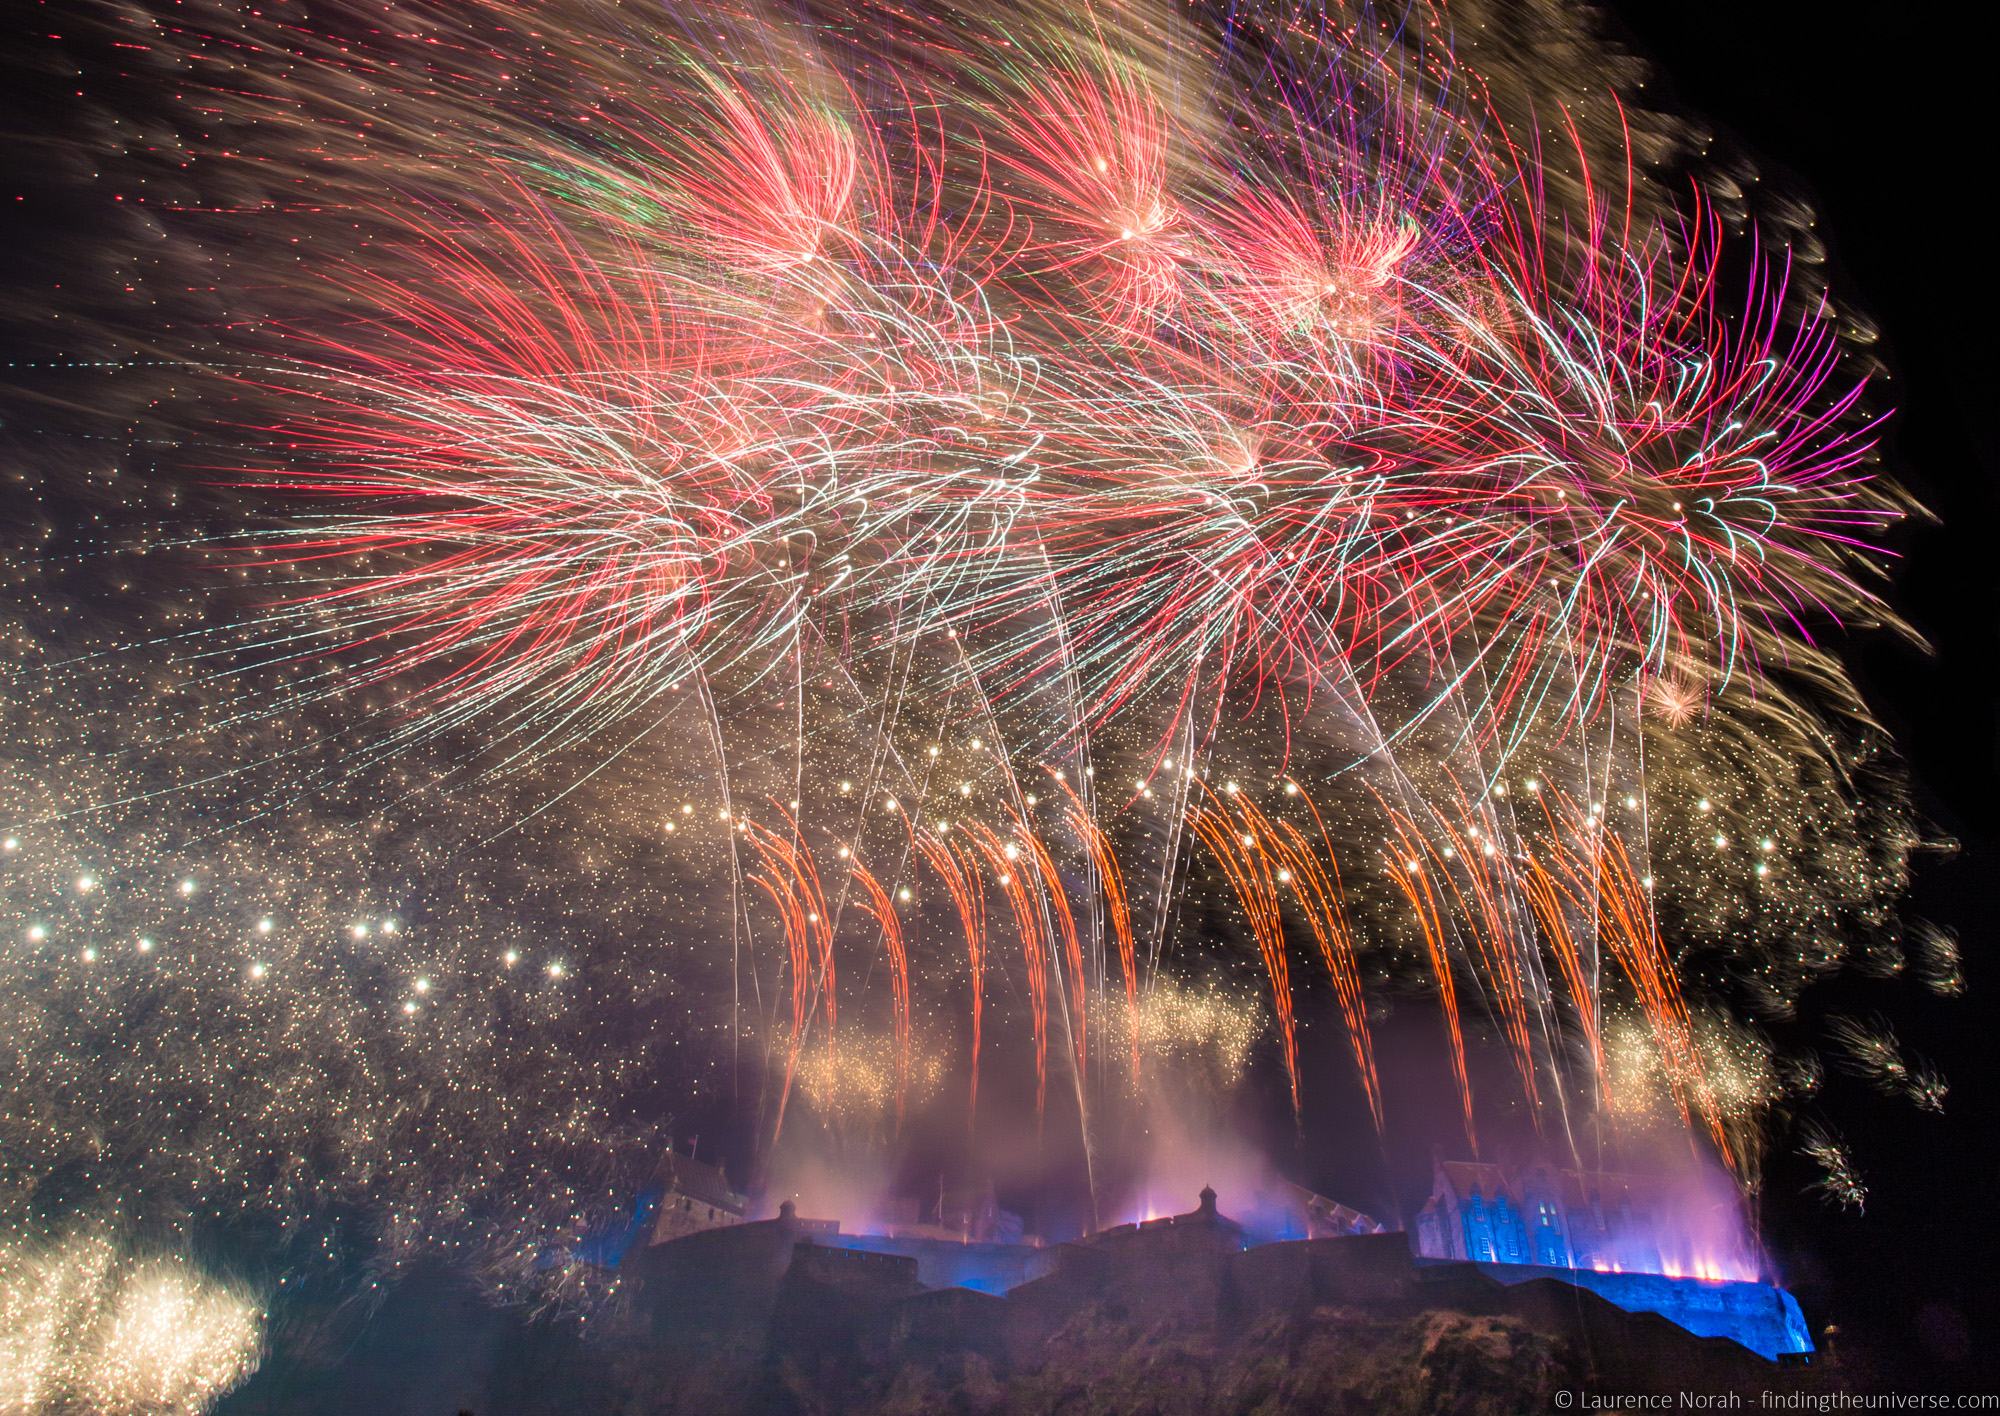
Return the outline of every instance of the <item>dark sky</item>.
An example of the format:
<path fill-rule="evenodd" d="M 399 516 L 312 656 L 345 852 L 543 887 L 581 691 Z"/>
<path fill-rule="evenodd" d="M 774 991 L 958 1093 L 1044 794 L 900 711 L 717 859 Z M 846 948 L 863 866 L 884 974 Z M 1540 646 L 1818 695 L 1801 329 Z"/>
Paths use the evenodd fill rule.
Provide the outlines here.
<path fill-rule="evenodd" d="M 1919 809 L 1963 847 L 1955 858 L 1920 860 L 1911 911 L 1960 930 L 1972 988 L 1963 1000 L 1937 1001 L 1913 985 L 1870 989 L 1908 1039 L 1936 1058 L 1954 1086 L 1944 1121 L 1862 1096 L 1833 1114 L 1866 1170 L 1872 1191 L 1865 1219 L 1831 1217 L 1795 1195 L 1799 1176 L 1776 1164 L 1765 1214 L 1773 1245 L 1814 1314 L 1899 1355 L 1906 1376 L 1975 1383 L 2000 1366 L 1988 1340 L 2000 1311 L 1989 1289 L 2000 1253 L 1995 1038 L 2000 999 L 1992 966 L 2000 876 L 2000 737 L 1996 735 L 1996 473 L 1993 436 L 1995 283 L 1983 229 L 1994 177 L 1981 148 L 1992 128 L 1990 58 L 1979 37 L 1936 8 L 1894 3 L 1859 9 L 1777 0 L 1742 5 L 1706 0 L 1618 0 L 1612 7 L 1683 107 L 1709 118 L 1768 175 L 1811 194 L 1833 258 L 1835 287 L 1881 326 L 1895 417 L 1887 437 L 1889 466 L 1939 515 L 1939 524 L 1905 528 L 1895 602 L 1933 645 L 1929 655 L 1882 636 L 1861 646 L 1862 682 L 1914 769 Z M 1808 995 L 1808 1008 L 1841 1002 L 1838 982 Z"/>

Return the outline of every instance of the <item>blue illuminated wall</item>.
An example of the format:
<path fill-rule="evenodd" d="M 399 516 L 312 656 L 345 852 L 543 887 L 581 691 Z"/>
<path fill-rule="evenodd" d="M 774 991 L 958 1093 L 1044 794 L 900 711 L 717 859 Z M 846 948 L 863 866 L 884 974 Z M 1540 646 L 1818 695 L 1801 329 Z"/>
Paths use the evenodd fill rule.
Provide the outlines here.
<path fill-rule="evenodd" d="M 857 1234 L 818 1236 L 817 1242 L 840 1248 L 904 1255 L 918 1260 L 918 1281 L 928 1288 L 960 1287 L 1002 1296 L 1013 1288 L 1049 1272 L 1054 1266 L 1054 1250 L 1035 1246 L 988 1243 L 966 1243 L 937 1239 Z"/>
<path fill-rule="evenodd" d="M 1625 1311 L 1657 1313 L 1697 1336 L 1727 1338 L 1769 1359 L 1815 1351 L 1803 1314 L 1790 1294 L 1772 1285 L 1752 1282 L 1713 1281 L 1637 1273 L 1606 1273 L 1588 1269 L 1482 1262 L 1474 1266 L 1503 1283 L 1512 1284 L 1548 1277 L 1594 1292 Z"/>

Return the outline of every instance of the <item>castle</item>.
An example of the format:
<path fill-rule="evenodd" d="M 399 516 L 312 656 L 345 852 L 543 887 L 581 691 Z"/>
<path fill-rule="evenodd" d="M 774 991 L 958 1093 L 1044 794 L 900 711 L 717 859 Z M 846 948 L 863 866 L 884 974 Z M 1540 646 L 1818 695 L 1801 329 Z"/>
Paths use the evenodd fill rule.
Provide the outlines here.
<path fill-rule="evenodd" d="M 1656 1271 L 1576 1269 L 1564 1256 L 1603 1254 L 1663 1213 L 1660 1189 L 1643 1180 L 1542 1170 L 1513 1176 L 1497 1167 L 1456 1162 L 1438 1167 L 1438 1187 L 1420 1220 L 1419 1242 L 1327 1200 L 1308 1205 L 1302 1237 L 1257 1243 L 1205 1187 L 1191 1212 L 1108 1229 L 1056 1245 L 982 1242 L 909 1233 L 844 1235 L 837 1220 L 804 1218 L 786 1201 L 775 1219 L 706 1226 L 637 1248 L 621 1267 L 648 1299 L 659 1336 L 704 1347 L 775 1340 L 816 1349 L 895 1349 L 914 1338 L 988 1352 L 997 1360 L 1024 1360 L 1086 1306 L 1178 1324 L 1239 1326 L 1258 1315 L 1335 1302 L 1386 1313 L 1413 1313 L 1442 1305 L 1464 1313 L 1506 1313 L 1566 1336 L 1581 1321 L 1593 1350 L 1622 1349 L 1651 1359 L 1691 1335 L 1770 1361 L 1811 1353 L 1812 1340 L 1792 1297 L 1767 1283 L 1668 1276 Z M 1604 1302 L 1597 1308 L 1579 1307 L 1579 1288 Z"/>
<path fill-rule="evenodd" d="M 235 1416 L 377 1413 L 644 1411 L 670 1416 L 769 1416 L 774 1411 L 856 1416 L 927 1410 L 1063 1410 L 1504 1411 L 1547 1408 L 1550 1392 L 1593 1384 L 1621 1392 L 1709 1391 L 1716 1406 L 1754 1407 L 1760 1393 L 1830 1391 L 1840 1372 L 1805 1360 L 1812 1346 L 1791 1297 L 1768 1285 L 1419 1258 L 1402 1232 L 1351 1233 L 1352 1218 L 1319 1219 L 1333 1235 L 1258 1242 L 1207 1189 L 1191 1211 L 1042 1246 L 843 1233 L 837 1220 L 802 1218 L 788 1202 L 774 1219 L 732 1221 L 708 1174 L 679 1165 L 671 1178 L 670 1228 L 697 1226 L 653 1244 L 659 1213 L 635 1214 L 630 1245 L 615 1258 L 619 1301 L 588 1321 L 522 1321 L 444 1265 L 420 1270 L 396 1289 L 364 1342 L 331 1360 L 271 1364 L 229 1402 Z"/>
<path fill-rule="evenodd" d="M 1743 1255 L 1702 1255 L 1675 1245 L 1675 1239 L 1714 1231 L 1713 1216 L 1701 1214 L 1683 1191 L 1644 1176 L 1558 1169 L 1543 1164 L 1514 1170 L 1487 1162 L 1436 1161 L 1431 1196 L 1415 1218 L 1414 1249 L 1422 1257 L 1496 1264 L 1716 1279 L 1754 1279 L 1755 1269 Z"/>
<path fill-rule="evenodd" d="M 648 1237 L 649 1243 L 663 1243 L 692 1233 L 744 1223 L 751 1202 L 730 1185 L 725 1174 L 718 1168 L 669 1149 L 663 1161 L 660 1174 L 661 1187 Z"/>

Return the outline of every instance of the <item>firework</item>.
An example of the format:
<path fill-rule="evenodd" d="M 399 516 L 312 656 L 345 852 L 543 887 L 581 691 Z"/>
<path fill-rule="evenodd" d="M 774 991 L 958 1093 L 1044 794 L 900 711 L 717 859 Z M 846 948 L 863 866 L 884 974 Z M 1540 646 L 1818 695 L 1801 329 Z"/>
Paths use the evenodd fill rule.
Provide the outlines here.
<path fill-rule="evenodd" d="M 1867 1190 L 1842 1141 L 1834 1132 L 1816 1123 L 1810 1123 L 1803 1129 L 1801 1147 L 1805 1154 L 1822 1172 L 1811 1187 L 1834 1203 L 1860 1214 L 1865 1208 Z"/>
<path fill-rule="evenodd" d="M 1911 1070 L 1903 1056 L 1900 1043 L 1887 1021 L 1879 1016 L 1871 1020 L 1835 1016 L 1828 1024 L 1829 1039 L 1839 1051 L 1839 1064 L 1852 1074 L 1868 1080 L 1881 1090 L 1899 1092 L 1910 1084 Z"/>
<path fill-rule="evenodd" d="M 1832 645 L 1838 624 L 1892 620 L 1873 586 L 1902 496 L 1871 469 L 1876 415 L 1840 344 L 1840 312 L 1697 184 L 1672 191 L 1646 173 L 1672 122 L 1512 60 L 1475 68 L 1427 7 L 1386 28 L 1364 9 L 1066 12 L 1025 0 L 979 13 L 721 3 L 642 18 L 610 4 L 406 3 L 292 21 L 205 4 L 106 19 L 190 67 L 173 241 L 243 265 L 198 350 L 201 509 L 142 548 L 221 568 L 218 613 L 197 617 L 185 590 L 108 649 L 53 661 L 60 630 L 34 630 L 7 776 L 4 1132 L 25 1173 L 187 1214 L 222 1204 L 279 1218 L 304 1252 L 348 1253 L 334 1214 L 361 1214 L 355 1248 L 390 1268 L 426 1251 L 471 1254 L 510 1292 L 559 1274 L 661 1128 L 661 1078 L 754 1120 L 760 1174 L 799 1095 L 829 1125 L 880 1136 L 962 1074 L 967 1130 L 981 1126 L 981 1066 L 1031 1068 L 1036 1125 L 1073 1107 L 1089 1156 L 1099 1110 L 1146 1104 L 1146 1067 L 1190 1062 L 1219 1096 L 1268 1064 L 1302 1120 L 1309 1085 L 1352 1086 L 1382 1132 L 1377 1007 L 1418 999 L 1468 1144 L 1515 1108 L 1551 1145 L 1677 1131 L 1753 1186 L 1767 1118 L 1819 1080 L 1729 1017 L 1732 1003 L 1783 1019 L 1811 981 L 1845 965 L 1893 974 L 1886 927 L 1914 840 L 1896 766 Z M 1879 1026 L 1834 1024 L 1846 1067 L 1938 1110 L 1945 1086 Z M 1352 1076 L 1305 1077 L 1299 1030 L 1335 1018 Z M 1931 989 L 1963 989 L 1955 941 L 1926 930 L 1913 950 Z M 1858 1210 L 1863 1192 L 1836 1140 L 1808 1134 L 1828 1194 Z M 1241 965 L 1262 980 L 1262 1010 L 1205 982 Z"/>
<path fill-rule="evenodd" d="M 1966 988 L 1959 943 L 1955 933 L 1926 922 L 1919 922 L 1915 929 L 1916 949 L 1925 986 L 1942 997 L 1960 996 Z"/>
<path fill-rule="evenodd" d="M 1253 1000 L 1214 986 L 1190 987 L 1163 980 L 1144 994 L 1129 1023 L 1119 1022 L 1108 1025 L 1122 1031 L 1129 1026 L 1132 1044 L 1159 1063 L 1187 1068 L 1202 1076 L 1207 1085 L 1224 1089 L 1241 1080 L 1256 1044 L 1268 1029 L 1267 1015 Z"/>
<path fill-rule="evenodd" d="M 133 1253 L 104 1232 L 80 1230 L 54 1242 L 0 1242 L 0 1410 L 24 1413 L 69 1409 L 136 1416 L 141 1413 L 202 1411 L 254 1373 L 263 1354 L 262 1306 L 239 1286 L 216 1280 L 178 1259 Z"/>
<path fill-rule="evenodd" d="M 941 1089 L 947 1074 L 943 1058 L 926 1051 L 906 1051 L 902 1041 L 893 1036 L 858 1035 L 844 1039 L 838 1049 L 822 1045 L 808 1051 L 799 1059 L 798 1076 L 801 1091 L 819 1115 L 862 1127 L 888 1116 L 900 1116 L 899 1107 L 931 1100 Z"/>
<path fill-rule="evenodd" d="M 1943 1075 L 1927 1063 L 1920 1062 L 1912 1067 L 1906 1091 L 1911 1101 L 1921 1109 L 1942 1115 L 1949 1087 Z"/>

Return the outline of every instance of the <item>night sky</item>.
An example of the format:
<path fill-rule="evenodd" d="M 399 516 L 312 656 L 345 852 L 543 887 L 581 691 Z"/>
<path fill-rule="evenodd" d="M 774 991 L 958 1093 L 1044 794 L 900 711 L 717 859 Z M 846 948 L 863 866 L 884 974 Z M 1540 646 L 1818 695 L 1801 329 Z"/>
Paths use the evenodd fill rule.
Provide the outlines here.
<path fill-rule="evenodd" d="M 1968 174 L 1966 136 L 1982 128 L 1975 34 L 1959 35 L 1912 8 L 1889 6 L 1843 16 L 1809 5 L 1730 6 L 1625 4 L 1614 7 L 1673 92 L 1756 155 L 1772 181 L 1796 183 L 1815 198 L 1836 278 L 1878 322 L 1898 413 L 1886 439 L 1892 463 L 1939 520 L 1903 528 L 1895 600 L 1935 649 L 1924 655 L 1884 635 L 1862 645 L 1863 682 L 1914 769 L 1920 808 L 1962 847 L 1956 858 L 1920 861 L 1909 910 L 1959 927 L 1972 973 L 1969 994 L 1946 1007 L 1914 987 L 1900 990 L 1891 1012 L 1911 1036 L 1927 1036 L 1956 1085 L 1949 1125 L 1931 1126 L 1892 1108 L 1858 1105 L 1840 1118 L 1854 1141 L 1870 1151 L 1878 1184 L 1864 1220 L 1829 1217 L 1797 1202 L 1780 1170 L 1766 1211 L 1770 1234 L 1807 1304 L 1819 1292 L 1852 1330 L 1907 1354 L 1913 1376 L 1992 1372 L 1989 1334 L 1999 1313 L 1991 1281 L 2000 1234 L 1980 1217 L 1983 1178 L 1994 1173 L 1999 1072 L 1991 1045 L 2000 1005 L 1979 978 L 2000 897 L 2000 701 L 1995 694 L 1996 576 L 1986 544 L 2000 478 L 1987 422 L 1996 367 L 1991 343 L 1978 335 L 1997 313 L 1991 282 L 1966 281 L 1937 225 L 1979 181 Z M 1821 1006 L 1844 1001 L 1836 985 Z"/>
<path fill-rule="evenodd" d="M 1979 46 L 1913 6 L 1883 6 L 1862 24 L 1792 0 L 1750 7 L 1620 1 L 1608 23 L 1655 63 L 1650 80 L 1779 192 L 1800 194 L 1816 209 L 1833 291 L 1879 326 L 1884 399 L 1897 409 L 1883 439 L 1885 465 L 1937 518 L 1897 527 L 1893 604 L 1931 645 L 1927 653 L 1884 631 L 1847 643 L 1862 690 L 1911 769 L 1917 816 L 1958 851 L 1918 854 L 1905 913 L 1958 931 L 1970 990 L 1941 999 L 1908 970 L 1890 981 L 1840 974 L 1809 986 L 1788 1029 L 1803 1036 L 1832 1016 L 1881 1013 L 1952 1082 L 1942 1118 L 1853 1085 L 1830 1090 L 1821 1109 L 1845 1138 L 1870 1188 L 1864 1216 L 1839 1210 L 1808 1191 L 1816 1176 L 1794 1149 L 1770 1153 L 1760 1218 L 1768 1251 L 1816 1327 L 1833 1322 L 1862 1369 L 1925 1385 L 1976 1385 L 2000 1367 L 1983 1338 L 2000 1320 L 1989 1280 L 2000 1254 L 1991 1208 L 2000 1118 L 2000 997 L 1990 964 L 2000 886 L 2000 696 L 1989 681 L 2000 644 L 2000 561 L 1989 540 L 2000 496 L 1989 418 L 1999 371 L 1988 333 L 2000 317 L 1976 211 L 1986 204 Z M 351 769 L 356 727 L 322 704 L 295 719 L 255 721 L 245 741 L 255 753 L 283 754 L 312 789 L 308 808 L 269 784 L 204 790 L 202 809 L 261 821 L 211 848 L 218 878 L 288 852 L 325 858 L 324 879 L 288 885 L 284 909 L 328 927 L 471 937 L 534 982 L 533 991 L 478 993 L 525 1035 L 603 1016 L 629 1028 L 621 1104 L 585 1121 L 612 1127 L 621 1165 L 658 1145 L 645 1113 L 718 1149 L 750 1148 L 769 1111 L 744 1112 L 724 1046 L 726 961 L 708 959 L 698 977 L 647 956 L 574 980 L 592 930 L 651 940 L 718 925 L 688 866 L 637 824 L 695 799 L 699 777 L 670 748 L 635 738 L 626 765 L 589 785 L 596 820 L 533 814 L 496 848 L 479 829 L 479 808 L 519 812 L 521 797 L 476 781 L 454 796 L 464 738 L 425 742 L 415 757 Z M 58 286 L 79 320 L 120 309 L 122 265 L 95 256 L 145 238 L 148 217 L 105 212 L 103 187 L 76 143 L 77 99 L 59 53 L 104 76 L 124 61 L 89 39 L 53 41 L 64 6 L 17 6 L 10 13 L 0 131 L 14 142 L 0 199 L 0 507 L 21 644 L 62 634 L 32 607 L 61 598 L 82 606 L 103 643 L 134 626 L 99 577 L 94 549 L 174 522 L 215 531 L 229 506 L 195 458 L 162 455 L 168 475 L 134 496 L 91 471 L 93 443 L 127 447 L 133 430 L 175 425 L 196 402 L 169 377 L 95 379 L 68 362 L 91 341 L 52 330 L 41 293 Z M 1386 1150 L 1376 1150 L 1358 1092 L 1310 1096 L 1295 1128 L 1277 1066 L 1255 1063 L 1244 1127 L 1335 1196 L 1386 1214 L 1421 1203 L 1432 1141 L 1419 1126 L 1392 1124 Z M 498 1153 L 479 1166 L 479 1182 L 504 1203 L 577 1184 L 590 1159 L 543 1152 L 522 1176 Z M 610 1083 L 558 1057 L 521 1079 L 525 1109 L 547 1105 L 537 1135 L 561 1129 L 554 1097 Z M 1076 1189 L 1014 1180 L 1002 1194 L 1049 1230 L 1085 1222 Z M 100 700 L 48 761 L 87 775 L 123 704 Z M 1324 992 L 1307 1006 L 1302 1048 L 1309 1069 L 1346 1066 L 1336 1015 Z M 116 562 L 137 601 L 172 597 L 180 563 L 158 554 Z M 1436 1066 L 1434 1040 L 1413 1041 L 1407 1021 L 1382 1029 L 1381 1066 Z M 407 1084 L 453 1087 L 482 1065 L 470 1042 Z M 948 1104 L 937 1099 L 903 1163 L 906 1180 L 926 1173 Z M 170 107 L 166 94 L 131 90 L 109 107 L 141 116 Z M 997 1070 L 994 1095 L 1026 1103 L 1018 1038 L 1012 1075 Z M 560 793 L 574 769 L 559 766 L 525 788 L 529 801 Z M 452 1016 L 426 977 L 407 1005 Z M 224 294 L 183 307 L 197 318 L 228 305 L 229 270 L 218 276 Z M 136 669 L 104 692 L 144 693 L 147 674 Z M 822 735 L 838 739 L 843 705 L 830 696 Z M 1449 1119 L 1449 1093 L 1436 1086 L 1419 1102 Z M 183 769 L 168 751 L 149 770 L 169 782 Z M 150 456 L 137 448 L 120 474 L 145 477 Z M 692 988 L 709 1002 L 677 1012 L 677 990 Z M 1258 975 L 1245 968 L 1228 980 L 1253 995 Z M 1229 929 L 1197 914 L 1176 927 Z M 52 690 L 12 679 L 23 700 Z M 385 784 L 404 809 L 378 810 Z M 181 908 L 164 882 L 158 909 Z M 363 702 L 389 719 L 386 697 Z"/>

